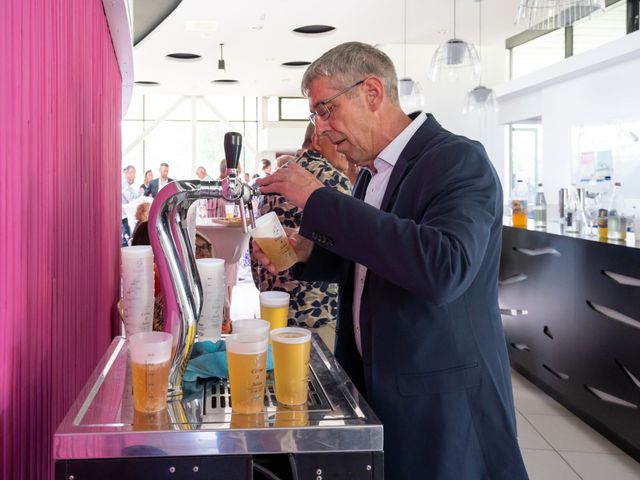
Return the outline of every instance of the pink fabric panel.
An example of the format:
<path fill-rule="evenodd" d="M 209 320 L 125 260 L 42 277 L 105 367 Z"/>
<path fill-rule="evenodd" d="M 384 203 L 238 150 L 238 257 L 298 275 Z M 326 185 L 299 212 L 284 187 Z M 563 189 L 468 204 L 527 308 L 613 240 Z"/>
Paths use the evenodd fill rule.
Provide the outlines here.
<path fill-rule="evenodd" d="M 0 5 L 0 478 L 40 480 L 52 477 L 52 435 L 110 341 L 119 283 L 121 80 L 101 0 L 1 0 Z"/>

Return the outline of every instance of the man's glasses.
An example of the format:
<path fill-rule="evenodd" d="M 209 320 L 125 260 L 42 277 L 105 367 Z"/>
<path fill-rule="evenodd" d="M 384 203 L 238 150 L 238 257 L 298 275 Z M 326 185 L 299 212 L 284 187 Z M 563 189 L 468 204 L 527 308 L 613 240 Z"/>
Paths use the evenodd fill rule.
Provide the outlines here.
<path fill-rule="evenodd" d="M 326 121 L 329 117 L 332 110 L 335 106 L 329 103 L 338 97 L 358 86 L 363 83 L 366 79 L 363 79 L 350 86 L 331 97 L 325 100 L 319 102 L 316 106 L 314 111 L 310 114 L 309 118 L 314 126 L 318 117 L 324 121 Z"/>

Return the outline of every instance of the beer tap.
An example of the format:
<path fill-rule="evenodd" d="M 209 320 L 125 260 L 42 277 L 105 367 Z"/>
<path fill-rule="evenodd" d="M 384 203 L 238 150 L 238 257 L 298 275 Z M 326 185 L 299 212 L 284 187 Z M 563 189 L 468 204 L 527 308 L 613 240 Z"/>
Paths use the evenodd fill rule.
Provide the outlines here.
<path fill-rule="evenodd" d="M 193 202 L 200 199 L 219 198 L 238 204 L 240 212 L 243 231 L 248 232 L 245 209 L 248 204 L 250 224 L 255 228 L 255 220 L 251 206 L 252 197 L 260 195 L 258 189 L 242 182 L 237 176 L 237 167 L 242 146 L 242 136 L 236 132 L 227 132 L 224 138 L 224 146 L 227 165 L 227 178 L 220 181 L 204 181 L 196 180 L 174 181 L 168 184 L 158 192 L 151 206 L 149 217 L 149 234 L 162 290 L 164 330 L 173 335 L 173 352 L 171 368 L 169 376 L 169 396 L 178 396 L 182 394 L 182 380 L 195 338 L 197 322 L 201 312 L 203 301 L 202 289 L 196 265 L 194 250 L 187 226 L 187 212 Z"/>

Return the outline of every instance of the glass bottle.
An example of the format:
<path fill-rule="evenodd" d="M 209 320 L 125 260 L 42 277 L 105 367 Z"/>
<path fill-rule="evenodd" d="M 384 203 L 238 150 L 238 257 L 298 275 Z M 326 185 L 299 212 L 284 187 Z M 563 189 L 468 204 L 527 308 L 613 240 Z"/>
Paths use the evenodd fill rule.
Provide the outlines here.
<path fill-rule="evenodd" d="M 580 233 L 580 215 L 579 200 L 577 190 L 574 183 L 569 189 L 567 205 L 565 209 L 564 226 L 564 232 L 573 234 Z"/>
<path fill-rule="evenodd" d="M 608 238 L 611 240 L 618 240 L 622 241 L 626 240 L 626 229 L 627 231 L 626 218 L 624 215 L 624 199 L 621 192 L 621 183 L 616 181 L 614 187 L 608 212 Z"/>
<path fill-rule="evenodd" d="M 527 228 L 528 206 L 528 189 L 525 183 L 521 180 L 517 180 L 516 185 L 512 193 L 511 199 L 512 207 L 512 226 L 519 228 Z"/>
<path fill-rule="evenodd" d="M 608 240 L 608 210 L 611 204 L 612 196 L 611 176 L 606 176 L 603 183 L 602 190 L 599 195 L 598 216 L 598 235 L 600 240 Z"/>
<path fill-rule="evenodd" d="M 536 229 L 546 229 L 547 225 L 547 205 L 543 189 L 543 183 L 538 183 L 537 193 L 536 193 L 534 209 L 534 225 Z"/>

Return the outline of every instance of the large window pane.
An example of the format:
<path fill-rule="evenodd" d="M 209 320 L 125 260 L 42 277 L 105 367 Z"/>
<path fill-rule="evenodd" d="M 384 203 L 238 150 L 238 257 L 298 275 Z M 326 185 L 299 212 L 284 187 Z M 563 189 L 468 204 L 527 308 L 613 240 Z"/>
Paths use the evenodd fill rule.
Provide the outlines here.
<path fill-rule="evenodd" d="M 244 110 L 244 121 L 257 121 L 258 119 L 257 112 L 258 98 L 254 96 L 254 97 L 249 96 L 245 97 Z"/>
<path fill-rule="evenodd" d="M 168 163 L 170 167 L 169 176 L 174 179 L 189 179 L 194 178 L 195 174 L 191 156 L 192 146 L 191 123 L 179 121 L 169 121 L 167 120 L 158 125 L 156 129 L 145 139 L 145 148 L 146 166 L 154 171 L 154 175 L 157 176 L 160 163 L 164 162 Z"/>
<path fill-rule="evenodd" d="M 511 131 L 511 174 L 510 191 L 514 188 L 517 180 L 522 180 L 528 186 L 529 191 L 532 195 L 538 182 L 540 181 L 542 174 L 541 169 L 542 163 L 540 158 L 542 150 L 542 125 L 538 123 L 520 123 L 510 125 Z"/>
<path fill-rule="evenodd" d="M 122 166 L 123 168 L 128 165 L 132 165 L 136 167 L 136 182 L 139 180 L 141 184 L 144 169 L 143 142 L 139 142 L 131 151 L 122 156 Z M 123 151 L 129 147 L 135 139 L 139 137 L 143 132 L 143 121 L 122 120 L 121 124 L 122 144 Z"/>
<path fill-rule="evenodd" d="M 573 27 L 573 53 L 574 55 L 587 51 L 616 39 L 626 36 L 626 26 L 627 4 L 626 0 L 621 0 L 612 5 L 603 12 L 598 12 L 575 23 Z"/>
<path fill-rule="evenodd" d="M 171 112 L 167 118 L 169 120 L 190 120 L 192 115 L 191 112 L 191 102 L 189 97 L 184 97 L 181 95 L 167 95 L 160 94 L 156 95 L 145 95 L 145 120 L 156 120 L 165 114 L 178 100 L 183 99 L 183 101 Z"/>
<path fill-rule="evenodd" d="M 215 179 L 219 178 L 219 165 L 221 160 L 225 158 L 223 143 L 223 139 L 227 129 L 221 122 L 207 121 L 201 121 L 197 123 L 197 133 L 198 165 L 204 166 L 211 177 Z"/>
<path fill-rule="evenodd" d="M 517 78 L 561 61 L 565 58 L 565 50 L 564 29 L 558 29 L 535 39 L 513 48 L 511 53 L 512 71 L 512 78 Z"/>
<path fill-rule="evenodd" d="M 127 111 L 124 119 L 131 120 L 143 120 L 143 96 L 139 89 L 137 89 L 134 87 L 131 100 Z"/>

